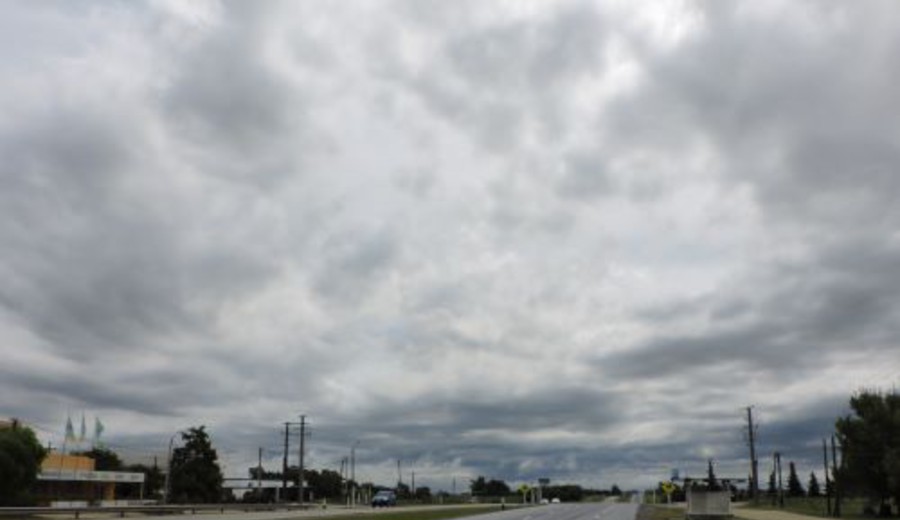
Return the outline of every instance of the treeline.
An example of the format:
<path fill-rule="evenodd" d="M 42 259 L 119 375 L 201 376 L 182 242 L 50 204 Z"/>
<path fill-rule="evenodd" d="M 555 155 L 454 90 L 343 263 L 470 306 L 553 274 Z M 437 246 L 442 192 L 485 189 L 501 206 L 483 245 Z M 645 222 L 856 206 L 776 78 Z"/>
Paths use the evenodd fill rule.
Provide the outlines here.
<path fill-rule="evenodd" d="M 610 490 L 589 489 L 575 484 L 545 485 L 541 490 L 542 499 L 550 500 L 557 499 L 563 502 L 575 502 L 621 495 L 621 491 L 617 485 L 613 485 Z M 470 492 L 473 497 L 502 498 L 516 498 L 529 496 L 535 488 L 526 485 L 522 485 L 514 491 L 510 487 L 505 481 L 496 479 L 487 480 L 483 475 L 470 481 Z"/>

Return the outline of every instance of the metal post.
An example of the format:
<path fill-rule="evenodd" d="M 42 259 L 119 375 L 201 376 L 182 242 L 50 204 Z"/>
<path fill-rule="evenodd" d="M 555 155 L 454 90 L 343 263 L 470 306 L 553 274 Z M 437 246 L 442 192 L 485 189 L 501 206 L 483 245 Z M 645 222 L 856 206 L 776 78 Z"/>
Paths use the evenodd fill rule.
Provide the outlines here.
<path fill-rule="evenodd" d="M 832 512 L 831 495 L 832 491 L 829 476 L 828 461 L 827 442 L 824 438 L 822 438 L 824 465 L 825 484 L 826 504 L 826 510 L 827 516 L 831 516 Z"/>
<path fill-rule="evenodd" d="M 749 442 L 750 447 L 751 467 L 752 482 L 750 484 L 750 495 L 754 501 L 757 497 L 758 489 L 758 465 L 755 450 L 755 436 L 752 412 L 752 406 L 747 407 L 748 430 Z"/>
<path fill-rule="evenodd" d="M 170 498 L 171 475 L 172 469 L 172 458 L 173 446 L 174 438 L 181 432 L 177 432 L 171 436 L 168 444 L 167 467 L 166 477 L 164 485 L 164 503 L 168 505 Z"/>
<path fill-rule="evenodd" d="M 299 501 L 301 505 L 304 503 L 305 493 L 304 463 L 305 449 L 305 435 L 306 437 L 305 428 L 306 425 L 305 420 L 305 415 L 301 415 L 300 428 L 299 469 L 298 479 L 299 497 Z"/>
<path fill-rule="evenodd" d="M 355 476 L 355 450 L 361 441 L 357 440 L 351 447 L 351 458 L 350 462 L 351 474 L 351 506 L 354 507 L 357 505 L 356 488 L 357 486 Z"/>
<path fill-rule="evenodd" d="M 283 466 L 282 471 L 282 486 L 281 495 L 286 498 L 287 496 L 286 490 L 287 486 L 288 458 L 289 448 L 289 432 L 290 422 L 285 422 L 284 441 Z"/>

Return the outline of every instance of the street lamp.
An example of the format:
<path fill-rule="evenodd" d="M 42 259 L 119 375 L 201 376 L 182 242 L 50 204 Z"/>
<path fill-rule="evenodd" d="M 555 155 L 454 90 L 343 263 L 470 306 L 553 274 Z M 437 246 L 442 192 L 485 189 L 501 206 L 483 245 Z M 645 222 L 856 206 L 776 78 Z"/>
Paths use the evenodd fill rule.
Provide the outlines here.
<path fill-rule="evenodd" d="M 351 446 L 351 480 L 352 484 L 351 497 L 351 503 L 352 507 L 355 507 L 357 503 L 357 498 L 356 494 L 357 484 L 355 478 L 355 451 L 356 447 L 360 444 L 360 440 L 358 440 Z"/>
<path fill-rule="evenodd" d="M 167 465 L 167 469 L 165 482 L 164 497 L 164 503 L 167 504 L 169 503 L 170 493 L 171 479 L 172 465 L 172 458 L 173 446 L 174 438 L 182 432 L 176 432 L 170 437 L 168 445 Z"/>

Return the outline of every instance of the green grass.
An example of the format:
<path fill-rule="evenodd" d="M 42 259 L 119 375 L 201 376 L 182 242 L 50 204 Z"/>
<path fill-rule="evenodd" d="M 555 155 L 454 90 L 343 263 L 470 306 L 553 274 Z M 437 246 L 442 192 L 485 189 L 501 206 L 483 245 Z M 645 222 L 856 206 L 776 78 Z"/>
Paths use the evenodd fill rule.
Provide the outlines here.
<path fill-rule="evenodd" d="M 448 508 L 436 509 L 437 510 L 400 511 L 384 513 L 380 513 L 376 515 L 366 516 L 374 520 L 443 520 L 483 514 L 493 512 L 501 511 L 500 504 L 488 506 L 480 507 Z M 327 520 L 360 520 L 362 515 L 358 514 L 344 515 L 328 516 Z"/>
<path fill-rule="evenodd" d="M 647 504 L 642 504 L 638 511 L 637 520 L 684 520 L 685 514 L 683 509 L 679 509 Z"/>
<path fill-rule="evenodd" d="M 826 499 L 823 497 L 817 497 L 813 498 L 809 497 L 785 497 L 785 505 L 782 510 L 793 513 L 811 516 L 827 517 L 826 508 L 827 510 Z M 865 499 L 849 498 L 842 499 L 842 518 L 856 519 L 865 518 L 862 514 L 863 509 L 867 503 Z M 755 504 L 749 504 L 746 506 L 755 509 L 776 510 L 781 510 L 777 505 L 773 505 L 771 499 L 763 499 Z"/>

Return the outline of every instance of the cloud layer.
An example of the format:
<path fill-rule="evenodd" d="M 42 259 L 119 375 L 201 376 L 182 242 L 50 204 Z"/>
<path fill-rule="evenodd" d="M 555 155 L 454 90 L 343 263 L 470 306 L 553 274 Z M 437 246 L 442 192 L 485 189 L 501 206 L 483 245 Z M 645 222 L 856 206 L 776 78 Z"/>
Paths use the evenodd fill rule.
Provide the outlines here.
<path fill-rule="evenodd" d="M 474 2 L 301 3 L 167 2 L 132 4 L 5 3 L 0 28 L 7 44 L 0 53 L 0 249 L 0 414 L 20 416 L 58 443 L 66 415 L 87 411 L 104 417 L 111 444 L 137 457 L 161 453 L 172 431 L 207 423 L 232 476 L 242 476 L 262 444 L 277 468 L 280 424 L 304 412 L 312 423 L 311 464 L 334 467 L 357 438 L 362 478 L 389 484 L 398 458 L 417 470 L 417 481 L 441 489 L 479 474 L 521 482 L 543 476 L 595 486 L 652 484 L 677 467 L 698 472 L 712 456 L 727 474 L 744 475 L 749 467 L 741 430 L 744 406 L 756 405 L 763 454 L 778 449 L 812 470 L 820 442 L 854 390 L 897 383 L 900 270 L 900 151 L 895 57 L 900 51 L 900 10 L 890 3 L 784 2 L 666 4 Z"/>

